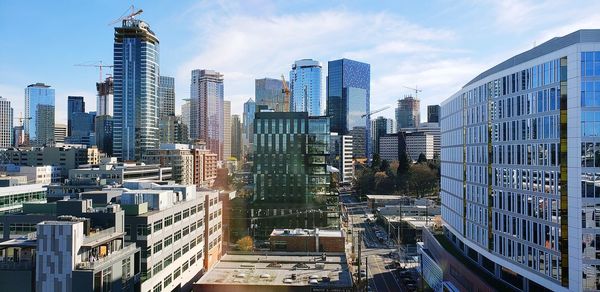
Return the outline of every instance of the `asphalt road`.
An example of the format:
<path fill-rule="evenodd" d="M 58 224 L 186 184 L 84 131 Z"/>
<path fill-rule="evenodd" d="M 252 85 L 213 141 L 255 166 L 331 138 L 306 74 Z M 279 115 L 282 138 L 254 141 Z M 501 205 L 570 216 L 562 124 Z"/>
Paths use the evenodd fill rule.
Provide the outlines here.
<path fill-rule="evenodd" d="M 365 222 L 366 219 L 365 214 L 370 213 L 365 202 L 357 202 L 352 196 L 348 195 L 342 194 L 340 200 L 345 207 L 348 213 L 348 227 L 353 229 L 354 242 L 356 243 L 358 239 L 358 231 L 360 230 L 363 234 L 361 245 L 362 245 L 362 257 L 361 270 L 365 270 L 365 258 L 368 257 L 368 278 L 370 291 L 382 292 L 387 291 L 408 291 L 400 280 L 400 275 L 393 265 L 394 259 L 389 256 L 390 252 L 395 251 L 395 247 L 380 243 L 375 234 L 375 231 L 372 225 Z M 356 254 L 359 252 L 355 249 Z"/>

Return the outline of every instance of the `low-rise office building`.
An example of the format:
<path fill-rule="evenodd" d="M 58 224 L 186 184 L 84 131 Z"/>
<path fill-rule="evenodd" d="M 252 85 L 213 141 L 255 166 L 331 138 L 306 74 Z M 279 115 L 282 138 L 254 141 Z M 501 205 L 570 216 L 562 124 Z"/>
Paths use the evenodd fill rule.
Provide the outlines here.
<path fill-rule="evenodd" d="M 274 229 L 269 239 L 271 250 L 276 251 L 299 252 L 332 252 L 341 253 L 345 252 L 345 236 L 343 230 L 325 230 L 316 228 L 312 230 L 306 229 Z"/>
<path fill-rule="evenodd" d="M 416 162 L 421 154 L 425 155 L 426 159 L 430 160 L 435 157 L 434 138 L 433 133 L 418 131 L 412 132 L 400 132 L 393 134 L 384 135 L 379 138 L 380 156 L 382 160 L 394 161 L 399 159 L 401 153 L 406 153 L 409 159 Z"/>
<path fill-rule="evenodd" d="M 68 176 L 69 170 L 78 168 L 80 165 L 91 164 L 98 164 L 100 157 L 97 147 L 88 147 L 81 145 L 59 144 L 57 142 L 57 146 L 49 147 L 13 148 L 0 150 L 0 163 L 5 164 L 11 163 L 16 165 L 25 166 L 55 166 L 60 167 L 62 171 L 61 175 L 64 179 Z"/>
<path fill-rule="evenodd" d="M 47 185 L 53 183 L 60 183 L 62 171 L 61 167 L 53 166 L 15 166 L 14 171 L 6 172 L 10 175 L 14 175 L 25 176 L 27 179 L 27 183 L 32 184 L 43 184 Z"/>
<path fill-rule="evenodd" d="M 42 184 L 26 184 L 28 185 L 23 185 L 7 187 L 0 188 L 0 214 L 20 212 L 23 207 L 23 203 L 30 202 L 46 202 L 46 187 Z"/>
<path fill-rule="evenodd" d="M 166 181 L 172 179 L 172 167 L 163 167 L 158 164 L 147 165 L 142 163 L 141 164 L 125 163 L 117 162 L 116 158 L 103 158 L 100 162 L 100 164 L 92 165 L 86 165 L 69 171 L 69 180 L 76 180 L 85 179 L 92 180 L 98 180 L 101 185 L 119 185 L 127 180 L 150 181 Z"/>
<path fill-rule="evenodd" d="M 0 187 L 9 187 L 14 186 L 23 185 L 27 184 L 27 177 L 25 176 L 15 175 L 12 175 L 8 176 L 0 176 Z"/>
<path fill-rule="evenodd" d="M 150 149 L 143 155 L 143 159 L 146 163 L 153 164 L 157 164 L 163 167 L 172 167 L 172 178 L 176 183 L 183 184 L 194 184 L 194 156 L 189 149 L 170 149 L 163 144 L 161 144 L 161 149 Z"/>

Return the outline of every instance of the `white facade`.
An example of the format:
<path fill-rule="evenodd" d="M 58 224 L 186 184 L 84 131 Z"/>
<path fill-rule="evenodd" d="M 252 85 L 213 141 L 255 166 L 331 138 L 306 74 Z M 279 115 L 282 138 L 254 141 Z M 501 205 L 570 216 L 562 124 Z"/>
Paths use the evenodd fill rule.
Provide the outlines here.
<path fill-rule="evenodd" d="M 53 183 L 60 183 L 61 177 L 61 168 L 54 166 L 20 166 L 18 173 L 13 174 L 18 175 L 26 176 L 29 184 L 42 184 L 47 185 Z"/>
<path fill-rule="evenodd" d="M 404 128 L 400 129 L 400 131 L 405 132 L 412 132 L 410 133 L 418 132 L 422 132 L 427 133 L 433 136 L 433 147 L 434 155 L 437 155 L 439 157 L 440 152 L 441 148 L 440 139 L 441 135 L 440 134 L 440 127 L 439 123 L 432 123 L 426 122 L 428 123 L 420 123 L 418 128 Z"/>
<path fill-rule="evenodd" d="M 231 157 L 231 101 L 224 101 L 224 139 L 223 137 L 224 145 L 224 152 L 223 159 L 226 160 L 230 157 Z"/>
<path fill-rule="evenodd" d="M 354 171 L 353 158 L 352 160 L 353 154 L 353 137 L 348 135 L 343 135 L 341 141 L 342 139 L 342 169 L 340 169 L 342 180 L 344 182 L 351 182 L 354 177 Z"/>
<path fill-rule="evenodd" d="M 11 104 L 9 100 L 0 96 L 0 149 L 12 147 L 13 125 L 13 110 Z"/>
<path fill-rule="evenodd" d="M 569 291 L 596 290 L 600 281 L 600 247 L 596 239 L 600 237 L 600 226 L 595 219 L 600 202 L 600 162 L 597 155 L 600 151 L 600 98 L 596 98 L 596 83 L 600 89 L 600 30 L 581 30 L 560 38 L 556 38 L 512 58 L 481 74 L 442 104 L 441 115 L 441 178 L 442 218 L 450 239 L 463 242 L 467 249 L 477 252 L 497 266 L 508 269 L 523 277 L 523 283 L 510 283 L 524 286 L 534 282 L 552 291 Z"/>
<path fill-rule="evenodd" d="M 420 154 L 424 154 L 427 159 L 430 160 L 434 158 L 434 136 L 428 133 L 405 133 L 405 138 L 406 152 L 410 159 L 417 161 L 420 155 Z"/>

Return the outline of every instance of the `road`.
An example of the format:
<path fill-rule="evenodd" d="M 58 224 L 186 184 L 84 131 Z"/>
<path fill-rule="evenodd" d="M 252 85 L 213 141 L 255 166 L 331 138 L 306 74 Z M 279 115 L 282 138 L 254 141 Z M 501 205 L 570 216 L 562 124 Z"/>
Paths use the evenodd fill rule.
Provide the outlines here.
<path fill-rule="evenodd" d="M 379 292 L 388 291 L 408 291 L 400 279 L 400 275 L 393 265 L 394 259 L 388 255 L 398 249 L 394 246 L 380 243 L 375 233 L 374 224 L 367 223 L 365 214 L 370 213 L 365 202 L 357 202 L 350 194 L 340 194 L 340 200 L 347 212 L 348 218 L 348 229 L 353 229 L 351 236 L 356 244 L 358 237 L 359 231 L 363 234 L 361 243 L 362 257 L 361 270 L 366 270 L 368 278 L 370 290 Z M 368 270 L 364 269 L 365 260 L 368 256 Z M 358 254 L 357 246 L 354 254 Z M 385 230 L 379 231 L 385 233 Z"/>

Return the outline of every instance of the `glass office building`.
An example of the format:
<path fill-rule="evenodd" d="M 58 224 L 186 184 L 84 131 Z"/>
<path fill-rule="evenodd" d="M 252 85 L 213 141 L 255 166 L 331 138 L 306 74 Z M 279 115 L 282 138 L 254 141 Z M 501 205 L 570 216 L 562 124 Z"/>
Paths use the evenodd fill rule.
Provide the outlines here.
<path fill-rule="evenodd" d="M 396 128 L 399 130 L 403 128 L 415 128 L 419 127 L 420 121 L 420 100 L 415 97 L 411 96 L 406 96 L 402 99 L 398 99 L 398 105 L 395 112 L 396 122 Z"/>
<path fill-rule="evenodd" d="M 84 97 L 82 96 L 68 96 L 68 111 L 67 116 L 68 114 L 67 132 L 67 136 L 72 136 L 73 134 L 73 114 L 76 113 L 81 113 L 85 112 L 85 106 Z"/>
<path fill-rule="evenodd" d="M 190 90 L 191 94 L 190 119 L 190 134 L 192 140 L 199 139 L 205 142 L 209 150 L 218 155 L 218 160 L 224 160 L 224 133 L 225 129 L 224 120 L 224 83 L 223 75 L 218 72 L 211 70 L 201 70 L 197 69 L 192 71 L 191 84 Z"/>
<path fill-rule="evenodd" d="M 124 19 L 121 27 L 115 27 L 114 50 L 114 108 L 113 131 L 113 154 L 122 161 L 140 160 L 144 152 L 149 149 L 157 148 L 159 144 L 158 125 L 158 97 L 159 75 L 159 40 L 146 22 L 136 19 Z"/>
<path fill-rule="evenodd" d="M 483 271 L 499 278 L 517 289 L 532 291 L 592 291 L 600 288 L 600 182 L 600 30 L 581 30 L 562 37 L 555 38 L 507 60 L 479 75 L 441 104 L 441 188 L 442 216 L 446 236 Z"/>
<path fill-rule="evenodd" d="M 159 76 L 159 91 L 158 95 L 159 101 L 159 117 L 175 116 L 175 81 L 173 77 L 163 76 Z"/>
<path fill-rule="evenodd" d="M 292 66 L 292 70 L 290 72 L 290 88 L 291 92 L 290 111 L 295 112 L 308 112 L 310 116 L 322 116 L 321 103 L 321 90 L 322 66 L 320 62 L 310 59 L 297 60 Z"/>
<path fill-rule="evenodd" d="M 289 112 L 289 104 L 290 102 L 283 90 L 283 81 L 279 79 L 267 78 L 260 79 L 255 79 L 255 100 L 257 105 L 265 105 L 269 108 L 277 112 Z"/>
<path fill-rule="evenodd" d="M 360 132 L 357 136 L 370 137 L 370 116 L 363 116 L 370 112 L 370 64 L 347 59 L 341 59 L 328 62 L 327 91 L 327 115 L 331 117 L 331 132 L 335 132 L 341 135 L 346 135 L 351 132 L 355 133 Z M 372 148 L 370 139 L 363 139 L 363 143 L 357 140 L 354 143 L 353 147 L 361 147 L 354 152 L 359 154 L 358 156 L 371 157 Z"/>
<path fill-rule="evenodd" d="M 25 90 L 25 116 L 23 121 L 24 125 L 25 139 L 29 141 L 29 144 L 39 146 L 47 144 L 52 144 L 54 139 L 55 107 L 55 90 L 43 83 L 37 83 L 28 86 Z"/>

